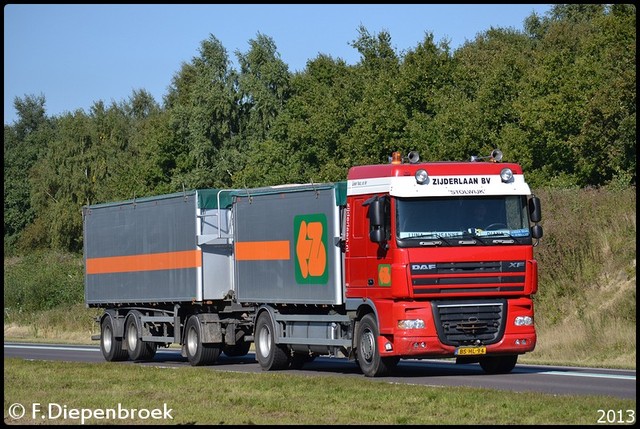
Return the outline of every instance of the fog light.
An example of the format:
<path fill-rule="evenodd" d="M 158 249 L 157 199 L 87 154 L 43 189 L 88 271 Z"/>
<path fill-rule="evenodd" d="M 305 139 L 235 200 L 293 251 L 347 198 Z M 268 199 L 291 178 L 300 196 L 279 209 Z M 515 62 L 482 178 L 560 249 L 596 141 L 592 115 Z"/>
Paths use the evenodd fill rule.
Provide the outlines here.
<path fill-rule="evenodd" d="M 525 339 L 516 339 L 515 342 L 516 345 L 525 345 L 527 344 L 527 340 Z"/>
<path fill-rule="evenodd" d="M 393 345 L 389 342 L 388 341 L 385 345 L 385 350 L 388 351 L 392 351 L 393 349 Z"/>

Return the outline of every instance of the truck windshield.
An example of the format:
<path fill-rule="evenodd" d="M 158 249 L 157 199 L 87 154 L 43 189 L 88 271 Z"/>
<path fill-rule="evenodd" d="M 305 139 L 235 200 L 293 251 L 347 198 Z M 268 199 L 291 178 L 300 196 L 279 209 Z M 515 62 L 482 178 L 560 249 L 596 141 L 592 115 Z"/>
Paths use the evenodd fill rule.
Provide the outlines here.
<path fill-rule="evenodd" d="M 526 196 L 509 196 L 405 198 L 396 198 L 396 238 L 401 247 L 425 245 L 425 240 L 434 240 L 443 245 L 465 244 L 451 239 L 471 237 L 485 244 L 531 243 Z"/>

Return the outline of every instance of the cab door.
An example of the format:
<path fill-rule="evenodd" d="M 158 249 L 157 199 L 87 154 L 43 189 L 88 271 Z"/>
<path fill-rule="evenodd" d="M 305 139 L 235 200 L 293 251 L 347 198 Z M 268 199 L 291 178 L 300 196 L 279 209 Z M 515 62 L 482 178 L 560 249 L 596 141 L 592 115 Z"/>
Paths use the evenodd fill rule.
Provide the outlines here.
<path fill-rule="evenodd" d="M 347 288 L 347 297 L 366 297 L 371 298 L 388 296 L 391 284 L 391 265 L 389 248 L 391 232 L 390 227 L 390 205 L 388 196 L 367 195 L 354 197 L 350 200 L 349 241 L 346 254 L 347 266 L 346 270 Z"/>

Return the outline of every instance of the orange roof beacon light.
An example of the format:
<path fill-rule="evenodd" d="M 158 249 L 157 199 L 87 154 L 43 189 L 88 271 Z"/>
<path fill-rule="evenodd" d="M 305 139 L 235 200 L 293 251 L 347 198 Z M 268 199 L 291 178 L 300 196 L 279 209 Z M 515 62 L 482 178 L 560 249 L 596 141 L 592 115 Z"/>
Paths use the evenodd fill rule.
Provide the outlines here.
<path fill-rule="evenodd" d="M 396 151 L 392 153 L 391 162 L 391 164 L 402 164 L 402 156 L 400 152 Z"/>

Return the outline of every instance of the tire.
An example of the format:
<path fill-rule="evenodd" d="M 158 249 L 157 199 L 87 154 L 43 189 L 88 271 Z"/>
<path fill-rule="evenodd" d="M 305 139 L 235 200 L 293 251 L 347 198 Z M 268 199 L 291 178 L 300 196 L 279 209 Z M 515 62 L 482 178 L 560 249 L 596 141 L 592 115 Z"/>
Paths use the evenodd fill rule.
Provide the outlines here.
<path fill-rule="evenodd" d="M 486 374 L 504 374 L 508 373 L 512 371 L 516 365 L 518 357 L 518 355 L 510 355 L 508 356 L 494 356 L 484 357 L 479 360 L 479 364 Z"/>
<path fill-rule="evenodd" d="M 101 327 L 100 348 L 105 360 L 110 362 L 127 360 L 128 356 L 127 351 L 122 348 L 122 339 L 116 338 L 115 331 L 112 318 L 109 316 L 102 318 Z"/>
<path fill-rule="evenodd" d="M 362 318 L 358 324 L 357 333 L 357 339 L 356 360 L 361 370 L 365 376 L 372 377 L 377 377 L 389 374 L 399 361 L 399 357 L 393 357 L 381 358 L 378 348 L 378 339 L 379 333 L 377 324 L 372 314 L 367 314 Z"/>
<path fill-rule="evenodd" d="M 187 358 L 189 362 L 192 366 L 199 366 L 208 365 L 214 363 L 220 355 L 221 347 L 214 344 L 202 344 L 202 335 L 200 321 L 196 316 L 191 316 L 188 320 L 185 329 L 185 338 L 184 345 Z"/>
<path fill-rule="evenodd" d="M 280 370 L 287 369 L 290 362 L 290 358 L 287 346 L 275 344 L 275 328 L 272 323 L 269 313 L 265 311 L 258 317 L 255 328 L 255 339 L 256 357 L 263 371 L 276 370 Z"/>
<path fill-rule="evenodd" d="M 250 342 L 243 341 L 232 345 L 225 345 L 222 350 L 224 354 L 230 357 L 234 357 L 245 356 L 249 351 L 251 346 Z"/>
<path fill-rule="evenodd" d="M 129 359 L 136 361 L 147 361 L 152 359 L 155 355 L 157 347 L 155 343 L 146 342 L 141 340 L 142 334 L 138 328 L 139 313 L 136 311 L 129 314 L 125 327 L 125 337 L 124 337 L 127 346 Z"/>

